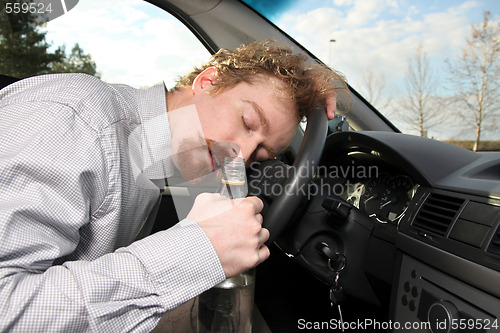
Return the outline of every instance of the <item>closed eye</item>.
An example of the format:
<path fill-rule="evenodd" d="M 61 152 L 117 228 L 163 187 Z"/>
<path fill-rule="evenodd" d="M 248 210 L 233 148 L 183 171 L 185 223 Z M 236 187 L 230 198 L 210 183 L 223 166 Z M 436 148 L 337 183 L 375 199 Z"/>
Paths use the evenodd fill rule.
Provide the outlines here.
<path fill-rule="evenodd" d="M 244 115 L 241 117 L 244 128 L 248 131 L 251 132 L 253 131 L 252 127 L 249 123 L 247 119 L 246 119 Z"/>
<path fill-rule="evenodd" d="M 248 100 L 242 99 L 242 101 L 250 105 L 257 118 L 255 121 L 253 117 L 251 117 L 251 123 L 247 123 L 248 127 L 252 128 L 253 127 L 253 123 L 256 122 L 255 126 L 257 127 L 260 126 L 256 124 L 261 124 L 265 134 L 269 131 L 269 121 L 266 117 L 261 107 L 256 103 L 252 101 Z M 243 121 L 249 121 L 247 120 L 243 119 L 245 120 Z"/>

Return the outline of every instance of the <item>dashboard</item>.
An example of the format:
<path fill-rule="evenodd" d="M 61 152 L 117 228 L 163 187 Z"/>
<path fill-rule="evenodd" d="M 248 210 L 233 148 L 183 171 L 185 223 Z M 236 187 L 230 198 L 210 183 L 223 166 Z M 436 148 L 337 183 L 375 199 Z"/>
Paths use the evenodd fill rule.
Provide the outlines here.
<path fill-rule="evenodd" d="M 377 132 L 341 132 L 328 136 L 314 182 L 319 189 L 310 202 L 305 212 L 277 243 L 281 249 L 311 271 L 318 278 L 328 284 L 335 276 L 318 253 L 318 244 L 323 244 L 346 257 L 345 269 L 340 273 L 346 292 L 368 302 L 386 306 L 391 309 L 391 319 L 400 322 L 429 322 L 436 323 L 448 320 L 448 326 L 453 321 L 485 322 L 500 325 L 500 196 L 500 153 L 475 153 L 452 145 L 429 139 L 397 133 Z M 390 294 L 390 304 L 385 304 L 384 298 Z M 475 327 L 475 331 L 482 332 L 486 330 Z M 438 331 L 436 326 L 428 331 Z"/>

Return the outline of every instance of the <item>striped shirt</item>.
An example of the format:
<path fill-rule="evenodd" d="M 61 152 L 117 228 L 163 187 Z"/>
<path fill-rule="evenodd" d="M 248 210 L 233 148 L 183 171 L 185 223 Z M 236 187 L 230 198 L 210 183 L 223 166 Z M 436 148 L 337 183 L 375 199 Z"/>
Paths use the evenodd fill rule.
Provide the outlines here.
<path fill-rule="evenodd" d="M 225 276 L 219 260 L 207 236 L 193 220 L 183 220 L 172 228 L 135 241 L 149 213 L 158 201 L 159 191 L 147 178 L 160 174 L 166 177 L 174 170 L 168 155 L 171 147 L 164 86 L 160 84 L 147 89 L 136 89 L 123 85 L 108 84 L 85 74 L 57 74 L 34 77 L 17 82 L 0 91 L 0 331 L 18 332 L 81 331 L 105 332 L 149 331 L 156 325 L 161 315 L 224 280 Z M 160 118 L 164 131 L 147 132 L 147 124 Z"/>

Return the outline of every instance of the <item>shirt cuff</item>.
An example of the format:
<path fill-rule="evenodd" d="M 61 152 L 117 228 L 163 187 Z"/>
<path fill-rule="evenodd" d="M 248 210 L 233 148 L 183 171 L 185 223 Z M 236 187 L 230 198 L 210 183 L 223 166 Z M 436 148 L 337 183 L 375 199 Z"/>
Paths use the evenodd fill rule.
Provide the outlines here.
<path fill-rule="evenodd" d="M 173 308 L 187 301 L 225 280 L 225 274 L 219 259 L 212 244 L 203 230 L 194 220 L 186 219 L 168 229 L 149 236 L 128 246 L 126 250 L 138 258 L 144 266 L 152 283 L 168 308 Z"/>

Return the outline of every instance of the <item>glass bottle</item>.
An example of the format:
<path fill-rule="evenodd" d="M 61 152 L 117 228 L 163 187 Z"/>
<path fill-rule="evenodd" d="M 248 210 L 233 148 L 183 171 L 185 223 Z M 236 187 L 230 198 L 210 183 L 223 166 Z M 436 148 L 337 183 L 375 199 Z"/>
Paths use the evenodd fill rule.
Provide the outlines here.
<path fill-rule="evenodd" d="M 237 275 L 226 280 L 205 292 L 199 296 L 198 317 L 198 332 L 223 333 L 235 332 L 250 333 L 252 330 L 252 320 L 254 303 L 255 283 L 255 267 L 243 273 Z M 247 197 L 248 189 L 246 182 L 246 177 L 244 159 L 239 157 L 226 157 L 224 161 L 220 191 L 221 195 L 224 195 L 231 199 Z"/>
<path fill-rule="evenodd" d="M 248 192 L 248 188 L 246 182 L 246 175 L 244 159 L 240 157 L 224 157 L 224 163 L 222 167 L 222 174 L 221 185 L 219 193 L 231 199 L 243 198 L 247 196 Z"/>

